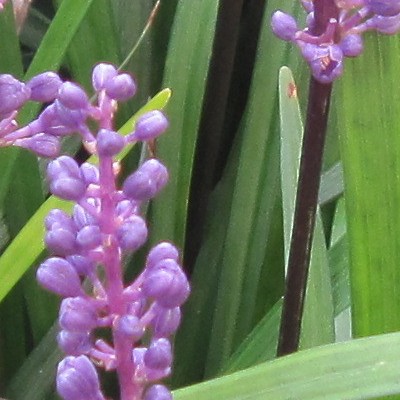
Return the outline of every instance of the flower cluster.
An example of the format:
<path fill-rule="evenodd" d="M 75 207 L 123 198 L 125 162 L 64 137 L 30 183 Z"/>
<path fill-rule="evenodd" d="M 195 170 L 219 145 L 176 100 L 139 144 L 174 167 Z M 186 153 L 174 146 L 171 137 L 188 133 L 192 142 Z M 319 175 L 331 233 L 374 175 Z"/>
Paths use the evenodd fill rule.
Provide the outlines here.
<path fill-rule="evenodd" d="M 400 0 L 329 0 L 334 3 L 335 12 L 327 23 L 324 32 L 316 34 L 315 29 L 316 22 L 314 16 L 315 6 L 313 0 L 301 0 L 308 15 L 306 21 L 307 26 L 304 30 L 299 29 L 293 17 L 281 11 L 276 11 L 272 17 L 272 30 L 280 39 L 293 42 L 299 47 L 302 54 L 309 65 L 315 79 L 323 83 L 330 83 L 342 74 L 344 57 L 355 57 L 361 54 L 363 50 L 363 44 L 362 35 L 365 31 L 374 30 L 380 33 L 392 35 L 400 31 Z"/>
<path fill-rule="evenodd" d="M 147 239 L 147 225 L 141 214 L 141 206 L 158 194 L 167 183 L 168 171 L 160 161 L 154 158 L 147 160 L 117 188 L 119 167 L 114 157 L 132 142 L 151 140 L 164 132 L 168 126 L 168 121 L 161 111 L 155 110 L 142 115 L 137 121 L 132 132 L 124 137 L 113 130 L 113 118 L 118 102 L 130 98 L 136 91 L 135 83 L 128 74 L 120 73 L 111 64 L 99 64 L 93 69 L 92 82 L 98 103 L 92 104 L 84 90 L 74 83 L 62 81 L 56 73 L 49 72 L 38 75 L 25 84 L 8 75 L 0 75 L 0 95 L 3 101 L 0 107 L 0 146 L 11 145 L 25 147 L 39 155 L 52 158 L 48 165 L 47 174 L 50 191 L 58 197 L 75 203 L 71 216 L 58 208 L 51 211 L 45 219 L 46 232 L 45 243 L 52 256 L 41 264 L 37 272 L 37 279 L 43 287 L 63 297 L 60 310 L 58 344 L 67 356 L 57 367 L 57 390 L 64 400 L 104 400 L 95 365 L 108 370 L 116 370 L 119 379 L 121 400 L 167 400 L 172 398 L 168 388 L 157 382 L 171 373 L 172 351 L 169 338 L 176 330 L 180 322 L 180 307 L 189 295 L 189 283 L 179 264 L 179 251 L 168 241 L 158 244 L 149 251 L 143 272 L 131 283 L 124 285 L 122 265 L 124 256 L 139 249 Z M 88 151 L 98 157 L 98 166 L 86 162 L 80 165 L 71 156 L 59 155 L 61 138 L 72 133 L 79 134 Z M 26 126 L 18 128 L 15 119 L 20 107 L 28 100 L 50 103 L 37 118 Z M 111 340 L 104 335 L 107 329 L 111 332 Z M 97 126 L 97 133 L 93 133 L 92 125 Z"/>

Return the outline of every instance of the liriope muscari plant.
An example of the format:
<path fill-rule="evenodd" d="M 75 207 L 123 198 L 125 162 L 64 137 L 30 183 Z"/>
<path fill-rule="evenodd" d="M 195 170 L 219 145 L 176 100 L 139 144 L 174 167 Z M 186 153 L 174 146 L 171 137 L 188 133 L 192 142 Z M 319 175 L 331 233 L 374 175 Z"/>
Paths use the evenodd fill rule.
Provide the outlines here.
<path fill-rule="evenodd" d="M 58 197 L 75 203 L 71 216 L 60 209 L 53 209 L 45 219 L 46 234 L 45 242 L 51 256 L 40 265 L 37 271 L 37 279 L 42 286 L 63 298 L 60 309 L 58 343 L 66 356 L 58 365 L 56 383 L 58 392 L 64 400 L 102 400 L 107 399 L 101 389 L 96 366 L 117 373 L 121 400 L 166 400 L 172 398 L 170 390 L 159 382 L 171 373 L 172 353 L 170 338 L 179 325 L 181 314 L 180 307 L 189 295 L 189 284 L 180 266 L 178 250 L 171 243 L 163 242 L 152 248 L 147 257 L 144 269 L 133 282 L 125 284 L 123 277 L 123 260 L 126 255 L 136 251 L 146 242 L 148 231 L 141 210 L 142 206 L 159 193 L 168 181 L 168 171 L 160 161 L 154 158 L 148 159 L 118 187 L 119 164 L 115 160 L 115 156 L 132 143 L 152 140 L 167 129 L 168 122 L 162 111 L 154 110 L 143 115 L 138 119 L 132 132 L 124 137 L 114 130 L 113 119 L 119 101 L 125 101 L 135 94 L 136 86 L 130 75 L 120 72 L 111 64 L 99 64 L 93 69 L 92 80 L 96 101 L 93 105 L 84 90 L 74 83 L 63 82 L 55 72 L 42 73 L 24 84 L 10 75 L 0 75 L 0 133 L 0 145 L 28 148 L 39 156 L 52 158 L 47 167 L 47 177 L 51 193 Z M 98 166 L 86 162 L 80 165 L 72 157 L 60 154 L 60 140 L 69 134 L 78 134 L 88 152 L 97 156 Z M 29 100 L 50 103 L 35 120 L 22 127 L 17 127 L 16 118 L 19 109 Z M 111 339 L 106 339 L 105 330 L 109 330 Z"/>

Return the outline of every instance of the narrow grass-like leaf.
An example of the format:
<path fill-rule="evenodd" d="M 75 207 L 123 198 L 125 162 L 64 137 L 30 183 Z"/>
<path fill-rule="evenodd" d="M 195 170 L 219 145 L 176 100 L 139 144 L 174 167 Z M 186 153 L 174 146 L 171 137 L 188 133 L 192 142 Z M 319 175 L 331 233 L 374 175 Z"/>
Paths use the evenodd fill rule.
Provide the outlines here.
<path fill-rule="evenodd" d="M 349 253 L 347 231 L 346 223 L 345 204 L 344 197 L 338 201 L 332 226 L 331 241 L 329 251 L 329 261 L 331 273 L 332 289 L 332 293 L 335 311 L 335 316 L 346 308 L 350 306 L 350 290 L 349 267 Z"/>
<path fill-rule="evenodd" d="M 172 134 L 167 138 L 160 138 L 158 146 L 158 153 L 160 157 L 168 166 L 170 173 L 170 181 L 166 189 L 154 203 L 152 210 L 152 219 L 158 223 L 153 226 L 152 236 L 153 240 L 172 240 L 179 246 L 183 248 L 186 223 L 187 206 L 194 153 L 207 77 L 212 50 L 219 0 L 204 0 L 199 2 L 179 2 L 171 35 L 165 69 L 164 81 L 163 85 L 173 88 L 174 96 L 167 110 L 170 121 L 170 127 Z"/>
<path fill-rule="evenodd" d="M 282 195 L 284 222 L 285 250 L 285 259 L 287 263 L 291 239 L 296 197 L 296 191 L 300 165 L 301 148 L 303 133 L 303 127 L 297 97 L 296 86 L 291 71 L 284 66 L 280 72 L 280 107 L 281 129 L 281 163 Z M 305 301 L 300 344 L 301 349 L 328 343 L 334 342 L 334 325 L 333 304 L 331 292 L 331 285 L 326 246 L 322 223 L 318 209 L 317 212 L 315 230 L 311 253 L 310 269 Z"/>
<path fill-rule="evenodd" d="M 280 299 L 269 311 L 242 343 L 237 350 L 228 361 L 223 371 L 223 375 L 254 366 L 258 364 L 272 359 L 276 357 L 277 346 L 279 331 L 279 326 L 282 308 L 282 299 Z"/>
<path fill-rule="evenodd" d="M 41 342 L 30 355 L 26 360 L 23 366 L 14 377 L 7 389 L 6 394 L 9 399 L 18 400 L 41 400 L 45 399 L 47 394 L 51 391 L 54 384 L 56 366 L 63 355 L 56 345 L 56 336 L 59 328 L 57 323 L 48 332 Z"/>
<path fill-rule="evenodd" d="M 272 399 L 276 400 L 299 399 L 328 400 L 364 400 L 381 396 L 400 393 L 400 381 L 397 376 L 400 366 L 400 333 L 396 333 L 329 345 L 303 351 L 262 364 L 258 366 L 213 380 L 176 391 L 173 396 L 177 400 L 195 399 L 200 400 L 218 399 L 231 400 L 259 400 Z"/>
<path fill-rule="evenodd" d="M 282 236 L 279 179 L 279 136 L 277 116 L 277 94 L 278 70 L 286 56 L 284 43 L 275 42 L 269 27 L 269 20 L 272 10 L 279 8 L 298 10 L 299 5 L 289 1 L 282 2 L 270 1 L 265 10 L 258 50 L 257 63 L 254 70 L 253 81 L 245 114 L 242 121 L 243 139 L 237 164 L 237 174 L 233 196 L 231 212 L 220 265 L 221 271 L 212 329 L 212 333 L 206 367 L 206 377 L 212 377 L 220 369 L 255 325 L 282 294 L 283 272 Z"/>
<path fill-rule="evenodd" d="M 236 177 L 236 164 L 241 138 L 237 138 L 222 179 L 214 190 L 210 197 L 210 205 L 205 223 L 204 240 L 195 264 L 191 280 L 192 292 L 184 308 L 182 324 L 176 335 L 175 346 L 175 363 L 172 383 L 174 387 L 178 387 L 201 380 L 204 370 L 210 338 L 212 334 L 211 328 L 214 314 L 215 300 L 220 272 L 221 258 L 230 214 L 232 194 Z"/>
<path fill-rule="evenodd" d="M 78 82 L 88 90 L 92 90 L 91 83 L 91 74 L 94 64 L 98 62 L 110 62 L 117 65 L 120 60 L 120 53 L 119 42 L 117 38 L 111 2 L 110 0 L 98 0 L 92 2 L 84 18 L 78 28 L 68 48 L 67 55 L 68 64 L 75 81 Z M 61 7 L 66 0 L 55 0 L 56 4 Z"/>
<path fill-rule="evenodd" d="M 400 214 L 399 210 L 400 198 L 400 95 L 398 88 L 398 72 L 400 68 L 400 38 L 374 35 L 370 34 L 367 39 L 363 56 L 346 64 L 346 72 L 340 82 L 336 105 L 340 130 L 341 151 L 344 174 L 348 235 L 350 254 L 350 269 L 353 331 L 356 336 L 362 336 L 400 330 L 400 324 Z"/>
<path fill-rule="evenodd" d="M 43 237 L 44 231 L 43 220 L 50 210 L 54 208 L 59 208 L 65 211 L 69 211 L 72 207 L 72 203 L 61 200 L 51 196 L 38 210 L 20 232 L 7 248 L 0 259 L 0 302 L 4 297 L 32 264 L 44 249 L 44 245 L 43 241 L 37 239 Z M 142 114 L 153 109 L 161 109 L 165 107 L 169 100 L 171 93 L 170 89 L 165 89 L 157 95 L 144 106 L 121 128 L 120 132 L 125 134 L 131 132 L 135 122 Z M 127 151 L 120 155 L 125 156 Z"/>
<path fill-rule="evenodd" d="M 0 73 L 9 73 L 21 79 L 23 72 L 22 61 L 18 38 L 16 31 L 11 1 L 0 14 L 0 52 L 1 56 L 0 61 Z"/>
<path fill-rule="evenodd" d="M 318 201 L 320 206 L 321 206 L 336 199 L 338 197 L 343 194 L 344 189 L 342 164 L 339 162 L 336 163 L 329 169 L 322 174 Z"/>

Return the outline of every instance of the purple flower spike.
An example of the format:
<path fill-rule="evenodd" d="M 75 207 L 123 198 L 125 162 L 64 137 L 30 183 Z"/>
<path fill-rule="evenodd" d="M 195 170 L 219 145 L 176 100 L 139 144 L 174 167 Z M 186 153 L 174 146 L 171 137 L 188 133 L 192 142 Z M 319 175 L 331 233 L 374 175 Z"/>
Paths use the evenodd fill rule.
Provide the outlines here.
<path fill-rule="evenodd" d="M 374 30 L 380 33 L 392 35 L 400 31 L 400 0 L 332 0 L 329 4 L 322 1 L 319 7 L 314 7 L 316 0 L 301 0 L 307 13 L 305 29 L 298 29 L 295 19 L 279 10 L 273 14 L 271 23 L 274 34 L 285 41 L 291 41 L 298 46 L 309 65 L 314 78 L 325 85 L 331 83 L 343 73 L 343 67 L 344 57 L 355 57 L 361 54 L 363 50 L 362 34 L 367 31 Z"/>
<path fill-rule="evenodd" d="M 173 398 L 171 393 L 168 389 L 168 388 L 163 385 L 161 385 L 157 384 L 152 386 L 146 391 L 145 395 L 144 400 L 172 400 Z"/>
<path fill-rule="evenodd" d="M 30 96 L 31 100 L 43 102 L 48 102 L 52 101 L 56 98 L 59 89 L 62 84 L 60 77 L 56 73 L 52 72 L 45 72 L 36 76 L 26 83 L 29 88 L 30 88 L 31 92 Z"/>
<path fill-rule="evenodd" d="M 161 191 L 168 181 L 168 171 L 157 159 L 150 159 L 143 164 L 138 170 L 127 178 L 123 186 L 123 191 L 127 197 L 137 201 L 146 201 L 152 198 Z"/>
<path fill-rule="evenodd" d="M 78 357 L 67 357 L 59 363 L 57 371 L 57 391 L 64 400 L 105 400 L 105 399 L 100 390 L 100 386 L 98 376 L 96 370 L 93 365 L 86 356 L 82 355 Z"/>
<path fill-rule="evenodd" d="M 47 166 L 47 176 L 51 192 L 58 197 L 75 202 L 71 215 L 59 210 L 52 210 L 45 219 L 46 233 L 45 242 L 48 249 L 54 255 L 38 267 L 37 277 L 40 284 L 63 297 L 58 320 L 61 330 L 57 339 L 60 348 L 69 356 L 58 365 L 57 390 L 64 400 L 106 400 L 101 392 L 97 372 L 90 360 L 107 371 L 115 370 L 119 380 L 121 400 L 139 399 L 156 400 L 171 400 L 171 394 L 165 386 L 153 384 L 170 375 L 172 362 L 172 353 L 169 336 L 176 332 L 181 316 L 180 306 L 188 297 L 189 285 L 185 275 L 178 264 L 179 252 L 172 244 L 164 242 L 154 247 L 148 255 L 144 271 L 130 285 L 123 282 L 123 258 L 126 252 L 138 250 L 146 241 L 148 232 L 141 208 L 145 202 L 157 195 L 168 182 L 168 170 L 157 158 L 148 160 L 119 187 L 119 170 L 116 157 L 133 140 L 151 140 L 165 131 L 169 123 L 161 111 L 149 111 L 136 122 L 136 131 L 125 137 L 114 131 L 115 122 L 113 118 L 119 101 L 131 97 L 136 91 L 135 83 L 128 74 L 120 74 L 111 64 L 100 64 L 93 69 L 92 82 L 97 95 L 94 105 L 90 104 L 87 94 L 77 85 L 69 82 L 62 83 L 55 73 L 44 73 L 32 79 L 27 87 L 12 78 L 7 78 L 16 89 L 10 96 L 19 97 L 20 91 L 30 93 L 32 100 L 53 101 L 36 119 L 24 127 L 17 129 L 15 119 L 19 110 L 12 110 L 0 123 L 5 145 L 25 146 L 39 154 L 53 157 L 58 154 L 60 137 L 78 132 L 87 151 L 98 156 L 98 167 L 87 162 L 80 166 L 72 157 L 62 156 L 52 160 Z M 110 344 L 97 336 L 100 330 L 110 338 Z M 143 338 L 150 343 L 149 348 L 137 346 Z M 82 282 L 85 277 L 88 284 L 83 287 Z M 13 106 L 21 104 L 14 101 Z"/>
<path fill-rule="evenodd" d="M 159 370 L 164 370 L 171 367 L 172 359 L 172 354 L 171 345 L 168 339 L 161 338 L 152 342 L 150 346 L 144 355 L 144 362 L 147 368 Z"/>
<path fill-rule="evenodd" d="M 44 263 L 42 263 L 37 271 L 37 280 L 43 287 L 63 297 L 73 297 L 81 295 L 82 293 L 81 283 L 78 275 L 76 271 L 70 263 L 62 258 L 55 257 L 47 259 Z"/>
<path fill-rule="evenodd" d="M 106 85 L 107 82 L 111 80 L 116 76 L 117 76 L 117 72 L 116 68 L 112 65 L 110 64 L 103 63 L 96 65 L 97 66 L 93 69 L 92 76 L 92 84 L 95 90 L 98 91 L 105 89 Z"/>
<path fill-rule="evenodd" d="M 136 86 L 133 80 L 130 75 L 126 74 L 120 74 L 115 77 L 105 82 L 105 89 L 108 96 L 113 99 L 119 101 L 123 101 L 127 100 L 133 96 L 136 92 Z"/>
<path fill-rule="evenodd" d="M 147 141 L 155 138 L 159 136 L 166 131 L 169 125 L 168 121 L 165 116 L 161 111 L 157 110 L 152 111 L 147 113 L 140 117 L 136 123 L 135 130 L 134 134 L 132 135 L 132 139 L 139 141 Z"/>
<path fill-rule="evenodd" d="M 58 138 L 52 135 L 44 133 L 40 133 L 28 138 L 20 139 L 15 141 L 14 145 L 31 150 L 33 152 L 40 157 L 53 158 L 58 156 L 60 152 L 60 142 Z"/>
<path fill-rule="evenodd" d="M 125 140 L 121 135 L 114 131 L 105 129 L 101 129 L 98 133 L 97 138 L 97 151 L 99 155 L 104 156 L 113 156 L 117 154 L 124 148 L 125 144 Z"/>
<path fill-rule="evenodd" d="M 61 156 L 49 164 L 47 170 L 48 177 L 50 180 L 50 189 L 52 193 L 61 198 L 67 200 L 78 200 L 86 193 L 86 185 L 84 181 L 78 165 L 71 157 L 65 156 Z"/>
<path fill-rule="evenodd" d="M 187 278 L 175 260 L 168 259 L 162 261 L 155 267 L 146 276 L 143 286 L 143 293 L 148 297 L 154 298 L 162 307 L 169 308 L 173 308 L 181 305 L 187 299 L 190 290 Z"/>
<path fill-rule="evenodd" d="M 81 89 L 78 85 L 68 82 L 66 82 L 61 85 L 57 97 L 63 106 L 72 110 L 81 109 L 85 109 L 89 106 L 89 101 L 87 96 L 83 89 Z"/>
<path fill-rule="evenodd" d="M 2 100 L 0 106 L 0 117 L 3 118 L 8 114 L 20 108 L 25 102 L 29 100 L 31 92 L 29 87 L 28 87 L 23 83 L 19 81 L 12 76 L 8 74 L 2 74 L 0 77 L 0 97 Z"/>
<path fill-rule="evenodd" d="M 77 356 L 88 353 L 93 347 L 90 338 L 90 332 L 72 332 L 63 330 L 59 332 L 57 338 L 57 342 L 62 351 L 68 355 Z"/>
<path fill-rule="evenodd" d="M 97 310 L 90 302 L 82 297 L 66 298 L 62 301 L 60 310 L 59 323 L 63 329 L 74 332 L 88 332 L 98 326 Z"/>

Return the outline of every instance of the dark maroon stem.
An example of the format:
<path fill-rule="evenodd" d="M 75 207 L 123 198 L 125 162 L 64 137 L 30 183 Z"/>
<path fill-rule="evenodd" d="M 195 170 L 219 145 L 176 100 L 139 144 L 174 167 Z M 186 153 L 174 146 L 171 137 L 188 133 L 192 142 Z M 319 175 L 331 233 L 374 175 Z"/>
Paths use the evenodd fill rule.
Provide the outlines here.
<path fill-rule="evenodd" d="M 310 259 L 316 212 L 324 146 L 325 140 L 332 84 L 322 84 L 311 77 L 307 114 L 300 165 L 293 229 L 291 240 L 280 329 L 277 354 L 280 356 L 292 353 L 298 350 Z M 314 34 L 318 35 L 324 32 L 329 19 L 337 17 L 337 9 L 333 0 L 314 0 L 316 22 Z"/>

